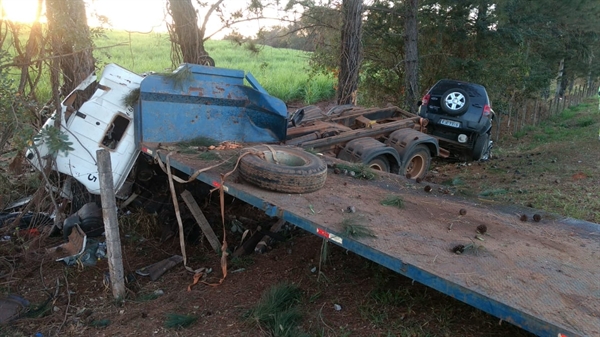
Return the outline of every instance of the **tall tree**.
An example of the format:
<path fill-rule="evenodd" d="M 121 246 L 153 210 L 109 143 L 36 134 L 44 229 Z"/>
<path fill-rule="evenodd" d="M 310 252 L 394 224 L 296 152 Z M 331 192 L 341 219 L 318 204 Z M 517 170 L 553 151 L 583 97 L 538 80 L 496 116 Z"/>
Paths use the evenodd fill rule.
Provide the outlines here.
<path fill-rule="evenodd" d="M 362 51 L 361 44 L 362 24 L 363 0 L 344 0 L 342 6 L 343 26 L 341 32 L 341 42 L 340 63 L 338 79 L 337 99 L 337 103 L 341 105 L 346 104 L 356 104 L 357 100 L 357 92 L 360 66 L 362 62 Z"/>
<path fill-rule="evenodd" d="M 81 81 L 89 76 L 95 69 L 95 61 L 93 57 L 92 50 L 93 44 L 90 35 L 90 31 L 87 22 L 87 18 L 84 0 L 46 0 L 46 7 L 49 33 L 52 41 L 52 50 L 55 58 L 58 58 L 63 81 L 60 91 L 61 95 L 66 95 L 72 91 Z"/>
<path fill-rule="evenodd" d="M 168 25 L 168 28 L 172 43 L 172 53 L 171 58 L 174 66 L 182 62 L 214 66 L 214 62 L 207 53 L 204 46 L 206 27 L 208 20 L 213 11 L 224 1 L 222 0 L 218 1 L 210 7 L 209 12 L 205 17 L 200 29 L 198 26 L 198 14 L 191 1 L 192 0 L 168 0 L 168 9 L 170 14 L 173 19 L 173 24 Z"/>
<path fill-rule="evenodd" d="M 245 2 L 237 1 L 226 2 L 222 0 L 210 1 L 196 1 L 196 8 L 191 0 L 168 0 L 167 9 L 173 20 L 172 24 L 167 24 L 172 44 L 172 52 L 171 57 L 173 65 L 177 65 L 182 62 L 209 65 L 214 66 L 214 61 L 208 54 L 204 45 L 205 41 L 224 29 L 233 28 L 239 23 L 266 18 L 262 15 L 265 8 L 277 8 L 280 3 L 280 0 L 249 0 Z M 207 31 L 209 20 L 217 19 L 221 22 L 219 27 L 210 32 Z M 203 17 L 199 17 L 197 9 L 207 9 Z"/>
<path fill-rule="evenodd" d="M 420 91 L 419 93 L 418 54 L 418 29 L 417 24 L 418 0 L 409 0 L 405 2 L 404 33 L 405 67 L 405 104 L 410 112 L 415 113 L 417 112 L 417 102 Z"/>

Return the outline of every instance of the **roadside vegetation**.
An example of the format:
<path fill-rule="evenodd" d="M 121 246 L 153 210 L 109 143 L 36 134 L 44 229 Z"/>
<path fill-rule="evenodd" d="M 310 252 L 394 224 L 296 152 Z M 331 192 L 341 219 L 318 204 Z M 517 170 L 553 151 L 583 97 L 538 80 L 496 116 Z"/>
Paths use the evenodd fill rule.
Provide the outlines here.
<path fill-rule="evenodd" d="M 144 334 L 195 336 L 207 331 L 207 335 L 239 335 L 240 331 L 272 336 L 344 336 L 367 335 L 394 336 L 530 336 L 527 332 L 381 267 L 312 235 L 295 233 L 283 239 L 281 251 L 231 259 L 231 273 L 249 272 L 242 277 L 230 277 L 218 289 L 186 291 L 190 275 L 183 270 L 167 272 L 159 282 L 147 282 L 135 275 L 135 270 L 179 251 L 178 243 L 160 236 L 168 233 L 168 224 L 155 214 L 137 213 L 121 217 L 125 266 L 133 277 L 128 284 L 128 297 L 118 304 L 112 300 L 105 282 L 106 259 L 94 267 L 59 265 L 45 256 L 44 249 L 62 242 L 60 237 L 41 238 L 22 228 L 2 228 L 0 251 L 0 296 L 18 293 L 32 302 L 30 315 L 23 314 L 12 326 L 0 328 L 0 337 L 42 335 Z M 485 203 L 514 204 L 555 214 L 600 223 L 600 115 L 596 100 L 589 99 L 598 86 L 598 14 L 600 6 L 590 0 L 570 4 L 561 0 L 545 0 L 534 3 L 513 0 L 496 3 L 468 2 L 444 3 L 424 1 L 420 5 L 419 67 L 421 73 L 415 86 L 421 92 L 441 78 L 453 78 L 486 84 L 498 116 L 493 160 L 470 163 L 436 159 L 430 175 L 418 186 L 429 192 L 434 188 Z M 0 207 L 32 193 L 45 194 L 41 177 L 30 169 L 23 157 L 25 148 L 58 99 L 59 80 L 55 80 L 53 96 L 48 68 L 57 57 L 48 51 L 58 50 L 42 27 L 36 36 L 29 27 L 2 26 L 0 69 Z M 337 8 L 305 7 L 304 27 L 277 27 L 265 35 L 284 35 L 315 43 L 306 51 L 272 47 L 265 44 L 243 43 L 235 39 L 207 40 L 202 46 L 218 66 L 250 72 L 267 91 L 290 105 L 319 103 L 334 100 L 339 66 L 341 13 Z M 356 97 L 359 105 L 395 104 L 404 108 L 416 103 L 405 99 L 406 55 L 403 29 L 406 1 L 373 1 L 364 25 L 364 55 Z M 116 63 L 137 73 L 173 71 L 169 34 L 147 34 L 100 30 L 91 35 L 98 76 L 106 64 Z M 345 236 L 369 241 L 375 235 L 350 208 L 341 224 Z M 219 266 L 219 256 L 198 242 L 189 247 L 190 264 Z M 335 172 L 367 180 L 378 180 L 377 173 L 363 165 L 338 165 Z M 266 225 L 266 221 L 238 201 L 228 204 L 228 213 L 255 218 L 253 224 Z M 214 199 L 203 204 L 211 221 L 221 218 Z M 391 207 L 403 208 L 404 200 L 396 194 L 380 202 Z M 53 211 L 47 199 L 33 204 L 35 212 Z M 30 40 L 35 55 L 15 54 L 15 45 L 23 51 Z M 202 154 L 207 161 L 217 159 L 211 151 Z M 521 219 L 533 219 L 533 213 L 521 214 Z M 184 146 L 209 146 L 199 141 Z M 220 322 L 218 327 L 206 326 L 206 322 Z M 62 59 L 77 54 L 66 51 Z M 281 282 L 285 278 L 294 279 L 295 283 Z M 24 88 L 15 89 L 20 80 Z M 20 77 L 26 69 L 30 76 Z"/>
<path fill-rule="evenodd" d="M 308 104 L 332 99 L 335 93 L 333 74 L 312 71 L 309 66 L 310 53 L 298 50 L 260 46 L 249 47 L 231 40 L 208 40 L 205 44 L 208 53 L 214 58 L 216 67 L 236 69 L 251 73 L 265 89 L 270 94 L 281 99 L 286 102 L 296 101 Z M 165 33 L 156 33 L 146 34 L 107 30 L 101 35 L 94 38 L 96 46 L 94 53 L 99 71 L 98 76 L 106 64 L 114 63 L 139 74 L 153 72 L 162 73 L 174 70 L 170 58 L 170 48 L 169 35 Z M 40 101 L 47 101 L 50 97 L 50 86 L 49 73 L 44 73 L 37 88 L 37 92 Z M 15 72 L 11 74 L 14 80 L 18 81 L 19 74 Z M 23 30 L 22 37 L 26 39 L 27 30 Z"/>
<path fill-rule="evenodd" d="M 503 137 L 494 147 L 492 160 L 482 163 L 450 163 L 439 159 L 433 169 L 432 180 L 445 186 L 458 195 L 539 209 L 559 215 L 600 223 L 600 178 L 599 172 L 600 166 L 600 113 L 596 100 L 590 100 L 585 103 L 567 109 L 536 126 L 529 126 L 511 136 Z"/>

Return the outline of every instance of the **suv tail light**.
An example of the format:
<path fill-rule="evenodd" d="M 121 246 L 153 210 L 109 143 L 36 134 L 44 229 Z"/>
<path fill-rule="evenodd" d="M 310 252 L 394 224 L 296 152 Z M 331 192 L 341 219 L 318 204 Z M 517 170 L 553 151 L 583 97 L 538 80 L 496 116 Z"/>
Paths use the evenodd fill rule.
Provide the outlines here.
<path fill-rule="evenodd" d="M 491 113 L 491 108 L 490 106 L 486 104 L 483 109 L 482 115 L 485 117 L 490 117 Z"/>
<path fill-rule="evenodd" d="M 422 105 L 428 105 L 428 102 L 430 98 L 430 94 L 427 94 L 422 98 L 421 102 L 422 100 Z"/>

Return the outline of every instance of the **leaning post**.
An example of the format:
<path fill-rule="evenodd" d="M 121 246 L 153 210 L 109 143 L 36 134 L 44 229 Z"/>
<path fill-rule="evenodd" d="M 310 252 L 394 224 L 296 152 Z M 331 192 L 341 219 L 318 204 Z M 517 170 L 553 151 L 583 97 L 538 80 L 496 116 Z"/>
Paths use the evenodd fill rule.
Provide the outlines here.
<path fill-rule="evenodd" d="M 116 299 L 122 299 L 125 295 L 124 272 L 123 267 L 121 246 L 118 223 L 116 202 L 111 164 L 110 152 L 105 149 L 101 149 L 96 152 L 99 174 L 99 178 L 104 225 L 105 229 L 107 252 L 110 280 L 113 296 Z"/>

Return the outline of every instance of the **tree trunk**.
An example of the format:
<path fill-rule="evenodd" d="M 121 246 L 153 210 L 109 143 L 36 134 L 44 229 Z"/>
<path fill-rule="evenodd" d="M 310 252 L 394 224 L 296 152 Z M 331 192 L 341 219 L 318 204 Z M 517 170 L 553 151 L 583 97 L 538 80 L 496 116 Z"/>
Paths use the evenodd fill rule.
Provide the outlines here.
<path fill-rule="evenodd" d="M 196 11 L 192 4 L 191 0 L 169 0 L 168 7 L 173 20 L 173 24 L 168 26 L 170 36 L 172 44 L 172 54 L 171 56 L 173 64 L 176 65 L 182 62 L 187 63 L 212 65 L 208 59 L 208 55 L 204 47 L 204 42 L 205 28 L 198 29 L 198 16 Z"/>
<path fill-rule="evenodd" d="M 410 112 L 416 113 L 418 108 L 417 104 L 419 92 L 418 59 L 418 28 L 417 24 L 418 0 L 409 0 L 405 2 L 404 38 L 405 60 L 405 104 Z"/>
<path fill-rule="evenodd" d="M 559 67 L 556 83 L 556 88 L 555 99 L 557 99 L 560 97 L 561 97 L 562 92 L 561 87 L 562 87 L 562 83 L 564 72 L 564 63 L 565 59 L 563 57 L 560 62 Z"/>
<path fill-rule="evenodd" d="M 59 58 L 60 68 L 62 72 L 63 85 L 61 87 L 60 92 L 61 96 L 65 96 L 71 92 L 81 81 L 89 76 L 95 69 L 95 61 L 93 57 L 93 45 L 90 36 L 85 7 L 83 0 L 46 0 L 46 5 L 48 24 L 49 30 L 51 37 L 55 42 L 52 47 L 54 56 Z"/>
<path fill-rule="evenodd" d="M 22 60 L 21 71 L 19 85 L 17 90 L 20 95 L 25 95 L 25 88 L 30 79 L 29 72 L 29 68 L 31 65 L 32 58 L 36 55 L 38 55 L 40 50 L 43 46 L 43 38 L 42 27 L 39 19 L 41 15 L 43 4 L 43 0 L 38 0 L 36 16 L 31 28 L 24 55 L 21 55 L 23 59 Z M 31 87 L 29 93 L 33 98 L 35 93 L 35 88 Z"/>
<path fill-rule="evenodd" d="M 357 104 L 357 92 L 359 71 L 362 60 L 361 35 L 362 23 L 362 14 L 363 4 L 362 0 L 344 0 L 342 5 L 343 23 L 341 34 L 341 43 L 340 66 L 338 79 L 337 98 L 337 104 L 341 105 L 346 104 Z"/>

